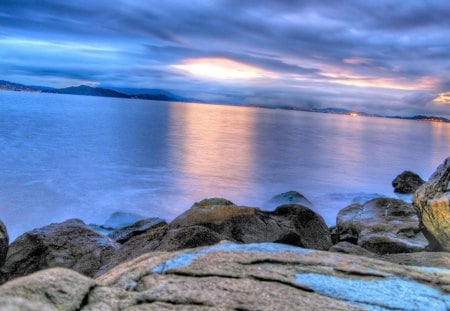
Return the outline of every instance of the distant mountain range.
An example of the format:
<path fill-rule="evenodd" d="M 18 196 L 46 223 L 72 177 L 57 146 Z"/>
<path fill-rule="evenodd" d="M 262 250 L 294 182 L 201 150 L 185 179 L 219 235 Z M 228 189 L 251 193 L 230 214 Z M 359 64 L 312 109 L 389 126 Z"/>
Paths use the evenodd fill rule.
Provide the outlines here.
<path fill-rule="evenodd" d="M 0 80 L 0 90 L 4 90 L 28 92 L 35 92 L 48 93 L 63 94 L 82 95 L 91 96 L 110 97 L 125 98 L 149 100 L 170 101 L 195 101 L 195 100 L 182 97 L 163 90 L 146 90 L 148 93 L 137 94 L 127 93 L 105 88 L 93 87 L 85 85 L 63 88 L 53 88 L 41 86 L 31 86 Z"/>
<path fill-rule="evenodd" d="M 265 108 L 270 109 L 276 109 L 291 110 L 311 112 L 338 114 L 348 115 L 356 117 L 358 116 L 373 117 L 383 118 L 398 119 L 413 120 L 424 121 L 441 122 L 450 123 L 449 119 L 443 117 L 423 115 L 407 116 L 388 116 L 377 114 L 365 113 L 367 112 L 354 111 L 343 108 L 336 108 L 332 107 L 324 108 L 303 108 L 288 106 L 279 106 L 281 107 L 273 106 L 267 106 L 251 105 L 251 107 Z"/>
<path fill-rule="evenodd" d="M 4 90 L 28 92 L 34 92 L 93 96 L 122 98 L 166 101 L 189 102 L 203 102 L 200 100 L 182 97 L 174 94 L 168 91 L 157 89 L 136 89 L 118 88 L 116 90 L 105 88 L 92 87 L 85 85 L 63 88 L 53 88 L 41 86 L 31 86 L 0 80 L 0 90 Z M 325 108 L 303 108 L 288 106 L 275 106 L 253 105 L 248 105 L 251 107 L 274 109 L 295 110 L 299 111 L 340 114 L 355 116 L 379 117 L 384 118 L 402 119 L 426 121 L 443 122 L 450 123 L 450 120 L 442 117 L 422 115 L 411 116 L 407 117 L 399 116 L 387 116 L 349 110 L 348 109 L 331 107 Z"/>

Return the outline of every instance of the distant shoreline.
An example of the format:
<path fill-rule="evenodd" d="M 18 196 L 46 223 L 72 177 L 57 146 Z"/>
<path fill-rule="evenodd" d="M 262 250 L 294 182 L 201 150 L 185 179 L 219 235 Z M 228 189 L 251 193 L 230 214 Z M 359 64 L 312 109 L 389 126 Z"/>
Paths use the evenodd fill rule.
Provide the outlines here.
<path fill-rule="evenodd" d="M 376 114 L 372 114 L 358 111 L 354 111 L 342 108 L 336 108 L 332 107 L 324 108 L 303 108 L 288 106 L 281 106 L 277 107 L 273 106 L 257 105 L 240 105 L 228 103 L 210 103 L 194 99 L 184 98 L 163 90 L 159 90 L 150 94 L 129 94 L 111 89 L 93 87 L 82 85 L 75 87 L 70 87 L 58 89 L 54 88 L 38 86 L 29 86 L 0 80 L 0 91 L 11 91 L 35 93 L 49 93 L 54 94 L 77 95 L 118 98 L 150 100 L 205 104 L 233 106 L 238 107 L 244 107 L 268 109 L 287 110 L 308 112 L 325 113 L 329 114 L 346 115 L 353 117 L 370 117 L 419 121 L 443 123 L 450 123 L 450 119 L 442 117 L 423 115 L 418 115 L 405 117 L 401 116 L 388 116 Z"/>

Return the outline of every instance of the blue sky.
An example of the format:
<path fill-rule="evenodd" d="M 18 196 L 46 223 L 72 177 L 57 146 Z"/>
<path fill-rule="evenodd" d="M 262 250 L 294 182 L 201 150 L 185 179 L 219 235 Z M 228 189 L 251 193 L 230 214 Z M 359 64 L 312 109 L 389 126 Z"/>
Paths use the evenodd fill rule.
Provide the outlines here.
<path fill-rule="evenodd" d="M 0 0 L 0 79 L 21 83 L 60 87 L 84 84 L 95 86 L 139 88 L 161 88 L 185 96 L 213 102 L 228 102 L 238 104 L 288 105 L 302 107 L 337 107 L 377 113 L 406 115 L 426 113 L 450 117 L 450 1 L 301 1 L 289 0 L 265 1 L 259 0 L 171 1 L 120 0 L 114 1 Z"/>

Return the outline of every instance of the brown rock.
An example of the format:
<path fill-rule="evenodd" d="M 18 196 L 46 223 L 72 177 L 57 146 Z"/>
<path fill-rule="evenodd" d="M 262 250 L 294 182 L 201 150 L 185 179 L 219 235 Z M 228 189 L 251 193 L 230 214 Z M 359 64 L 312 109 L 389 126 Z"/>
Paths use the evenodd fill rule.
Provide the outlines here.
<path fill-rule="evenodd" d="M 428 182 L 422 186 L 415 192 L 413 202 L 419 214 L 421 225 L 433 249 L 450 251 L 450 156 L 437 169 L 430 178 Z"/>
<path fill-rule="evenodd" d="M 422 233 L 419 227 L 419 221 L 415 210 L 412 205 L 397 199 L 378 198 L 369 201 L 363 204 L 354 204 L 345 208 L 338 213 L 337 220 L 337 225 L 340 241 L 347 241 L 358 245 L 372 252 L 379 254 L 423 251 L 428 246 L 428 242 Z"/>
<path fill-rule="evenodd" d="M 86 275 L 91 276 L 95 275 L 99 268 L 108 262 L 110 257 L 120 245 L 88 228 L 81 220 L 73 219 L 62 223 L 54 224 L 27 232 L 18 238 L 10 245 L 4 267 L 1 269 L 4 275 L 7 279 L 11 279 L 29 274 L 42 269 L 53 267 L 63 267 L 72 269 Z"/>
<path fill-rule="evenodd" d="M 40 271 L 25 277 L 18 278 L 5 284 L 0 287 L 0 300 L 10 297 L 18 298 L 22 300 L 9 302 L 13 306 L 21 307 L 19 310 L 23 310 L 22 306 L 29 310 L 80 310 L 85 297 L 95 285 L 95 281 L 71 270 L 60 268 L 54 268 L 48 270 Z M 23 303 L 22 299 L 33 304 Z"/>
<path fill-rule="evenodd" d="M 275 243 L 243 244 L 222 243 L 218 245 L 175 252 L 156 252 L 148 253 L 114 268 L 95 281 L 74 272 L 63 269 L 52 269 L 14 280 L 0 287 L 0 300 L 15 303 L 36 307 L 28 310 L 132 310 L 189 309 L 228 310 L 232 309 L 259 310 L 359 310 L 375 308 L 382 310 L 408 310 L 413 309 L 436 310 L 446 310 L 450 283 L 450 274 L 443 270 L 430 271 L 426 269 L 402 266 L 389 262 L 337 253 L 309 250 Z"/>
<path fill-rule="evenodd" d="M 389 254 L 381 256 L 380 259 L 404 265 L 421 266 L 433 267 L 438 268 L 450 269 L 450 252 L 417 252 L 415 253 L 393 254 Z"/>

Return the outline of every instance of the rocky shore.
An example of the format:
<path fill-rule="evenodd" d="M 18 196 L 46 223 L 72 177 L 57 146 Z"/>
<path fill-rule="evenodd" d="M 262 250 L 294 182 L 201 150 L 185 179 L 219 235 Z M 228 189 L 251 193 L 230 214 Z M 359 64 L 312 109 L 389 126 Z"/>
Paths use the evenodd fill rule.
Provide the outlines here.
<path fill-rule="evenodd" d="M 311 209 L 312 203 L 298 192 L 291 191 L 278 195 L 270 200 L 279 206 L 273 211 L 266 211 L 253 207 L 241 206 L 222 198 L 206 199 L 196 203 L 188 210 L 169 223 L 159 218 L 140 219 L 130 215 L 114 215 L 103 225 L 87 225 L 77 218 L 39 228 L 25 233 L 9 244 L 7 229 L 0 220 L 0 285 L 0 310 L 137 310 L 170 309 L 217 309 L 388 310 L 450 310 L 450 158 L 447 158 L 426 183 L 412 172 L 403 172 L 392 183 L 399 193 L 414 193 L 413 204 L 390 198 L 376 198 L 363 203 L 352 204 L 339 212 L 335 228 L 328 228 L 322 217 Z"/>

